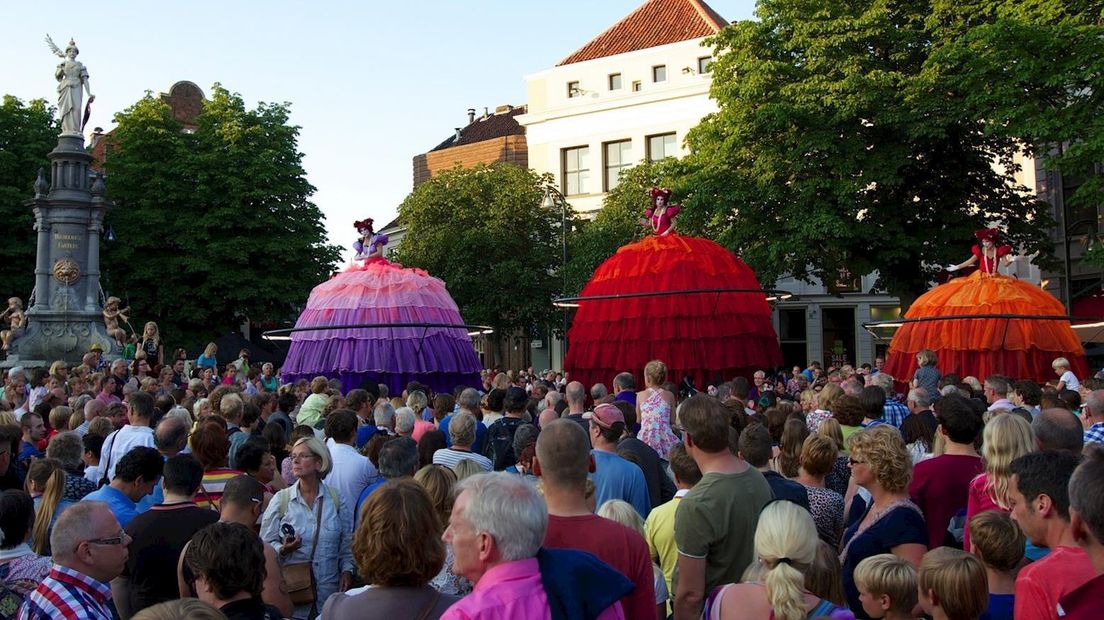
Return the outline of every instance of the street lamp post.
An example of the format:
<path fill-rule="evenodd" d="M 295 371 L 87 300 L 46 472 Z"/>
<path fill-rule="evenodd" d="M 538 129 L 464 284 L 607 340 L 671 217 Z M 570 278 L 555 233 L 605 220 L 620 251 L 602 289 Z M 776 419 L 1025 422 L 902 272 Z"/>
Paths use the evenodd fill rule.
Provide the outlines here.
<path fill-rule="evenodd" d="M 558 189 L 548 184 L 545 188 L 545 194 L 542 204 L 545 208 L 553 209 L 559 207 L 561 211 L 561 227 L 562 257 L 561 268 L 562 282 L 561 297 L 566 296 L 567 292 L 567 274 L 566 270 L 567 254 L 566 224 L 568 205 L 565 197 Z M 561 346 L 561 370 L 563 369 L 567 340 L 566 334 L 567 330 L 567 310 L 563 314 L 563 338 Z"/>

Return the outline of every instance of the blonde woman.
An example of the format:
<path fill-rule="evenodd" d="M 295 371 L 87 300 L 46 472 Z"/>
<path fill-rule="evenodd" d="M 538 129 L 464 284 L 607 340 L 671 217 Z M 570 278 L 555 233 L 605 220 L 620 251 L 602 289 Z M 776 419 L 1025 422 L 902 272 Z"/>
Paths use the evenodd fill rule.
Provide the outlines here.
<path fill-rule="evenodd" d="M 421 438 L 426 432 L 436 427 L 432 421 L 427 421 L 429 401 L 424 391 L 416 390 L 407 395 L 406 406 L 410 408 L 414 414 L 414 428 L 411 436 L 416 442 L 420 442 Z M 428 420 L 433 420 L 432 416 L 429 416 Z"/>
<path fill-rule="evenodd" d="M 824 420 L 832 417 L 832 410 L 836 401 L 845 394 L 841 387 L 835 383 L 828 383 L 816 394 L 815 409 L 807 415 L 806 423 L 808 428 L 811 433 L 816 433 L 819 426 Z"/>
<path fill-rule="evenodd" d="M 878 425 L 856 432 L 848 440 L 853 483 L 866 489 L 871 498 L 862 514 L 844 533 L 840 558 L 845 592 L 850 609 L 862 609 L 858 591 L 854 581 L 855 568 L 864 558 L 883 553 L 892 553 L 918 566 L 927 548 L 928 532 L 922 511 L 910 500 L 908 490 L 912 475 L 912 464 L 910 456 L 898 429 L 890 425 Z"/>
<path fill-rule="evenodd" d="M 736 584 L 729 584 L 716 589 L 707 601 L 703 617 L 709 620 L 718 620 L 742 618 L 772 618 L 778 620 L 801 620 L 828 616 L 843 609 L 834 604 L 807 591 L 805 587 L 805 575 L 816 562 L 819 542 L 813 520 L 808 511 L 789 501 L 776 501 L 767 505 L 761 512 L 754 538 L 755 551 L 760 563 L 750 565 L 744 576 L 748 581 Z"/>
<path fill-rule="evenodd" d="M 295 419 L 296 425 L 305 425 L 313 427 L 322 419 L 322 412 L 330 398 L 327 393 L 329 386 L 328 380 L 322 376 L 315 376 L 310 383 L 310 394 L 303 402 Z"/>
<path fill-rule="evenodd" d="M 668 369 L 662 361 L 654 360 L 645 365 L 644 374 L 646 388 L 636 395 L 637 415 L 641 427 L 637 437 L 656 451 L 662 460 L 667 460 L 670 450 L 680 439 L 672 432 L 672 423 L 676 402 L 674 394 L 662 387 L 666 379 Z"/>
<path fill-rule="evenodd" d="M 218 348 L 216 344 L 211 341 L 206 347 L 201 355 L 196 359 L 196 366 L 199 368 L 208 368 L 215 369 L 217 366 L 217 356 Z"/>
<path fill-rule="evenodd" d="M 438 534 L 438 538 L 443 532 L 443 528 L 447 526 L 451 513 L 455 496 L 454 490 L 458 478 L 447 466 L 430 464 L 423 467 L 415 473 L 414 480 L 425 489 L 442 524 L 442 529 Z M 456 575 L 453 569 L 455 559 L 451 545 L 445 544 L 446 555 L 444 564 L 437 575 L 429 582 L 433 588 L 445 595 L 464 596 L 472 592 L 473 584 L 462 576 Z"/>
<path fill-rule="evenodd" d="M 1008 489 L 1011 476 L 1010 463 L 1015 459 L 1023 455 L 1034 451 L 1034 436 L 1030 424 L 1018 415 L 997 415 L 984 426 L 982 453 L 985 470 L 971 481 L 969 488 L 966 518 L 967 522 L 976 514 L 991 510 L 1010 512 L 1011 508 L 1008 497 Z M 963 547 L 969 550 L 970 534 L 968 526 L 964 533 Z"/>
<path fill-rule="evenodd" d="M 643 519 L 632 505 L 622 500 L 615 500 L 605 501 L 598 510 L 596 514 L 601 517 L 612 520 L 638 532 L 642 537 L 646 537 Z M 659 565 L 653 562 L 653 576 L 657 619 L 664 620 L 667 616 L 667 604 L 669 593 L 665 576 Z"/>

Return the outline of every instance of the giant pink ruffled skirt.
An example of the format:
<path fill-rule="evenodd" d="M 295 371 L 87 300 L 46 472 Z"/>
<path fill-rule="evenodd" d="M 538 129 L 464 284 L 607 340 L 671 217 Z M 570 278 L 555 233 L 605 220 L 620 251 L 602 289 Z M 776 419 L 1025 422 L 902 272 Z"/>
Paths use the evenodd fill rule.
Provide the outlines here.
<path fill-rule="evenodd" d="M 349 268 L 313 289 L 306 306 L 295 324 L 295 328 L 358 325 L 375 326 L 293 332 L 291 344 L 282 372 L 285 382 L 322 376 L 340 379 L 344 391 L 360 387 L 367 382 L 386 384 L 392 394 L 401 393 L 408 382 L 416 380 L 439 392 L 450 392 L 456 385 L 478 386 L 481 365 L 466 328 L 416 327 L 386 327 L 394 324 L 417 323 L 464 325 L 459 310 L 442 281 L 420 269 L 407 268 L 383 259 L 376 259 Z"/>

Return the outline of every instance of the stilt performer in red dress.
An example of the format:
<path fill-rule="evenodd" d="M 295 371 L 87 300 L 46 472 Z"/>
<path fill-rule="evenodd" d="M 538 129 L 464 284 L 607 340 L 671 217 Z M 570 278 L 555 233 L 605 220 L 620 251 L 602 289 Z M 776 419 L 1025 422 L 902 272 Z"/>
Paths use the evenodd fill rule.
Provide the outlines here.
<path fill-rule="evenodd" d="M 905 323 L 898 329 L 891 342 L 885 370 L 900 381 L 909 381 L 917 367 L 916 354 L 923 349 L 930 349 L 936 353 L 940 370 L 945 374 L 973 375 L 981 379 L 994 374 L 1044 383 L 1054 377 L 1051 364 L 1058 356 L 1067 358 L 1077 376 L 1088 376 L 1082 345 L 1070 325 L 1065 308 L 1059 300 L 1038 286 L 999 273 L 999 264 L 1010 265 L 1015 259 L 1010 245 L 1000 244 L 1000 233 L 996 228 L 979 229 L 975 235 L 979 243 L 971 248 L 972 256 L 964 262 L 946 267 L 951 273 L 977 264 L 977 270 L 969 276 L 952 279 L 919 297 L 908 310 Z"/>
<path fill-rule="evenodd" d="M 652 359 L 662 360 L 668 367 L 667 380 L 677 383 L 690 376 L 699 386 L 779 365 L 782 359 L 765 294 L 750 267 L 719 244 L 707 239 L 680 235 L 675 232 L 675 218 L 682 207 L 669 203 L 671 190 L 652 188 L 650 205 L 641 224 L 650 227 L 652 234 L 622 247 L 599 267 L 580 294 L 578 308 L 569 331 L 565 367 L 573 378 L 588 386 L 600 382 L 608 384 L 619 372 L 631 372 L 642 387 L 644 366 Z"/>

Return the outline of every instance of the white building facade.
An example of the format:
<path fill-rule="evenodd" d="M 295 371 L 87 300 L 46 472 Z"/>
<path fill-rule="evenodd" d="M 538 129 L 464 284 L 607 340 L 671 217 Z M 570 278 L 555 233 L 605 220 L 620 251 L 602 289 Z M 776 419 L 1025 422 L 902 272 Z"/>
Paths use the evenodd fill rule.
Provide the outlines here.
<path fill-rule="evenodd" d="M 606 193 L 616 185 L 619 172 L 636 164 L 685 154 L 684 140 L 688 131 L 718 107 L 709 97 L 711 50 L 702 46 L 703 38 L 694 39 L 555 67 L 526 76 L 529 112 L 517 119 L 526 129 L 530 167 L 540 172 L 552 172 L 559 184 L 559 188 L 577 212 L 588 213 L 598 210 Z"/>

